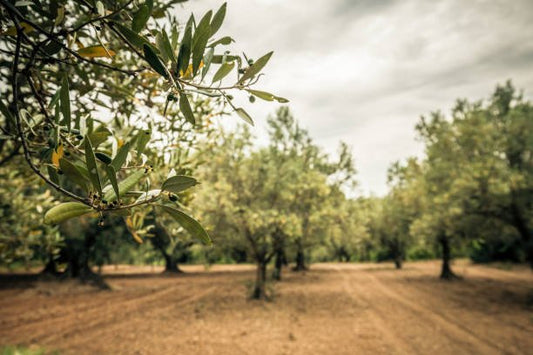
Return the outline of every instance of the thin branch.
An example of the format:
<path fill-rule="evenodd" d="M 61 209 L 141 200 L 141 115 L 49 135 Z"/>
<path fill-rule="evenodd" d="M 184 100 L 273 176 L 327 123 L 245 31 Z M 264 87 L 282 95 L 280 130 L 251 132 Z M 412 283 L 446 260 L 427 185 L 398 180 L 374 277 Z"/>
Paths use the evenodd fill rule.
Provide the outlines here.
<path fill-rule="evenodd" d="M 12 17 L 16 27 L 17 35 L 15 53 L 12 69 L 12 80 L 13 102 L 13 106 L 17 128 L 23 149 L 25 159 L 30 167 L 41 179 L 61 193 L 85 204 L 90 205 L 90 203 L 85 199 L 63 188 L 50 180 L 41 172 L 39 168 L 35 166 L 32 160 L 22 127 L 18 104 L 18 86 L 17 77 L 23 29 L 15 16 Z"/>

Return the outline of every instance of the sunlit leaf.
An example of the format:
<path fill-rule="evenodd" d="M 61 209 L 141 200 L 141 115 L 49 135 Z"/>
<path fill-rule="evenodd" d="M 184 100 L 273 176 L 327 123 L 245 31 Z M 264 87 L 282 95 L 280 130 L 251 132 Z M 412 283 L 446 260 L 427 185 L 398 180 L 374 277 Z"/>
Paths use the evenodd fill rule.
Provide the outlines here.
<path fill-rule="evenodd" d="M 249 89 L 245 90 L 247 91 L 253 95 L 262 99 L 266 101 L 274 101 L 275 97 L 273 94 L 263 91 Z"/>
<path fill-rule="evenodd" d="M 57 167 L 59 167 L 59 160 L 63 157 L 64 153 L 64 148 L 62 144 L 58 144 L 60 145 L 53 151 L 51 159 L 53 165 Z"/>
<path fill-rule="evenodd" d="M 197 180 L 193 177 L 182 175 L 175 175 L 166 180 L 163 184 L 161 188 L 162 190 L 171 192 L 178 193 L 189 188 L 198 184 Z"/>
<path fill-rule="evenodd" d="M 79 202 L 65 202 L 67 203 L 62 203 L 48 210 L 44 216 L 44 223 L 49 225 L 53 225 L 58 224 L 69 219 L 93 212 L 94 210 L 90 207 L 86 205 Z"/>
<path fill-rule="evenodd" d="M 228 63 L 223 63 L 217 71 L 213 77 L 212 83 L 213 81 L 213 83 L 221 80 L 229 74 L 233 69 L 235 65 L 235 62 L 230 62 Z"/>
<path fill-rule="evenodd" d="M 93 46 L 82 48 L 77 51 L 77 53 L 83 57 L 89 58 L 102 57 L 106 57 L 110 58 L 116 54 L 113 50 L 107 49 L 107 51 L 106 52 L 106 48 L 100 45 L 96 45 L 94 46 Z"/>
<path fill-rule="evenodd" d="M 254 126 L 254 124 L 253 120 L 249 114 L 242 108 L 236 108 L 235 111 L 243 120 L 253 126 Z"/>
<path fill-rule="evenodd" d="M 16 36 L 17 34 L 17 30 L 15 26 L 11 26 L 6 30 L 0 33 L 1 36 Z M 20 25 L 23 31 L 23 33 L 28 34 L 34 31 L 34 28 L 29 24 L 25 22 L 20 22 Z"/>
<path fill-rule="evenodd" d="M 250 79 L 256 75 L 260 73 L 260 72 L 265 66 L 267 64 L 273 53 L 274 52 L 270 52 L 260 58 L 251 65 L 245 72 L 241 78 L 240 77 L 239 83 L 244 83 L 245 81 Z"/>

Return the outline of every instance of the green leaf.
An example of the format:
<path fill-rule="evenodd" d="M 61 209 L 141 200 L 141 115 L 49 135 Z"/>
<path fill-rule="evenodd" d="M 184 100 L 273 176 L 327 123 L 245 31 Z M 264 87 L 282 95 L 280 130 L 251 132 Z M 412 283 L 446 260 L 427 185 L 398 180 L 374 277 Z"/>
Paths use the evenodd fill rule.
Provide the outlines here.
<path fill-rule="evenodd" d="M 224 3 L 215 14 L 211 23 L 211 36 L 213 36 L 220 28 L 224 20 L 226 13 L 227 3 Z"/>
<path fill-rule="evenodd" d="M 55 104 L 56 105 L 59 100 L 59 99 L 61 88 L 58 88 L 58 89 L 54 94 L 52 97 L 48 106 L 48 108 L 52 108 Z"/>
<path fill-rule="evenodd" d="M 241 58 L 238 56 L 232 55 L 228 55 L 224 54 L 226 55 L 214 55 L 212 61 L 212 63 L 217 64 L 221 64 L 225 62 L 236 61 L 240 63 L 241 63 Z"/>
<path fill-rule="evenodd" d="M 84 140 L 86 164 L 90 179 L 92 184 L 96 191 L 98 191 L 101 196 L 102 190 L 101 186 L 100 179 L 97 168 L 95 155 L 92 146 L 89 136 L 86 135 Z"/>
<path fill-rule="evenodd" d="M 50 41 L 42 48 L 47 55 L 52 56 L 60 51 L 63 47 L 62 43 L 58 41 L 52 41 L 54 40 Z"/>
<path fill-rule="evenodd" d="M 107 176 L 112 186 L 116 196 L 120 196 L 120 192 L 119 187 L 116 176 L 116 172 L 112 165 L 108 165 L 105 167 Z"/>
<path fill-rule="evenodd" d="M 50 165 L 47 166 L 48 174 L 49 176 L 51 181 L 58 185 L 59 185 L 59 176 L 55 167 L 54 167 Z"/>
<path fill-rule="evenodd" d="M 140 6 L 138 11 L 134 14 L 131 27 L 134 32 L 139 33 L 145 26 L 150 17 L 151 13 L 149 6 L 145 4 Z"/>
<path fill-rule="evenodd" d="M 228 36 L 224 37 L 223 37 L 216 41 L 208 45 L 210 46 L 207 47 L 214 47 L 220 44 L 223 45 L 228 45 L 235 41 L 230 37 Z"/>
<path fill-rule="evenodd" d="M 122 146 L 118 151 L 116 155 L 112 161 L 110 165 L 114 168 L 115 171 L 119 171 L 122 167 L 126 161 L 130 148 L 131 144 L 128 142 Z"/>
<path fill-rule="evenodd" d="M 139 156 L 143 153 L 146 146 L 149 141 L 150 141 L 151 137 L 151 130 L 142 130 L 144 131 L 140 131 L 137 135 L 137 152 Z"/>
<path fill-rule="evenodd" d="M 146 175 L 146 173 L 144 169 L 135 172 L 124 179 L 118 183 L 119 197 L 122 197 L 136 185 L 142 177 Z M 114 188 L 110 188 L 107 190 L 106 188 L 104 195 L 104 199 L 109 202 L 111 202 L 117 199 L 117 195 Z"/>
<path fill-rule="evenodd" d="M 71 120 L 71 110 L 70 105 L 69 86 L 68 79 L 66 75 L 64 75 L 60 91 L 60 106 L 63 117 L 68 130 L 70 132 Z"/>
<path fill-rule="evenodd" d="M 242 108 L 236 108 L 235 111 L 243 120 L 253 126 L 254 126 L 254 123 L 250 115 Z"/>
<path fill-rule="evenodd" d="M 185 31 L 180 47 L 178 55 L 177 64 L 177 75 L 181 76 L 181 73 L 186 73 L 189 63 L 191 53 L 192 41 L 192 30 L 191 26 L 188 26 Z"/>
<path fill-rule="evenodd" d="M 90 182 L 82 172 L 78 168 L 78 167 L 66 159 L 63 158 L 59 160 L 59 164 L 60 168 L 68 179 L 79 186 L 85 191 L 89 190 L 88 185 L 89 187 Z"/>
<path fill-rule="evenodd" d="M 180 110 L 183 114 L 186 120 L 192 124 L 195 125 L 195 118 L 188 99 L 186 95 L 187 94 L 181 93 L 180 96 L 179 104 Z"/>
<path fill-rule="evenodd" d="M 161 61 L 157 55 L 153 50 L 151 46 L 144 44 L 143 46 L 144 54 L 145 58 L 153 69 L 158 73 L 167 79 L 168 75 L 166 69 L 164 65 Z"/>
<path fill-rule="evenodd" d="M 259 73 L 265 66 L 268 62 L 273 53 L 274 52 L 270 52 L 260 58 L 256 61 L 249 67 L 241 78 L 240 77 L 239 83 L 242 83 L 250 79 Z"/>
<path fill-rule="evenodd" d="M 212 83 L 222 80 L 225 77 L 232 71 L 235 65 L 235 62 L 232 62 L 228 63 L 223 63 L 219 68 L 213 77 Z"/>
<path fill-rule="evenodd" d="M 105 126 L 101 125 L 95 129 L 95 130 L 88 134 L 91 141 L 91 143 L 93 147 L 94 148 L 98 147 L 101 143 L 105 142 L 112 133 Z"/>
<path fill-rule="evenodd" d="M 66 202 L 53 207 L 45 213 L 44 218 L 44 223 L 48 225 L 53 225 L 58 224 L 66 220 L 86 214 L 90 213 L 94 211 L 91 207 L 79 202 Z"/>
<path fill-rule="evenodd" d="M 132 30 L 124 26 L 117 22 L 114 22 L 114 26 L 116 26 L 117 30 L 133 45 L 137 47 L 142 48 L 144 44 L 149 44 L 149 42 L 145 39 L 147 38 L 142 37 Z"/>
<path fill-rule="evenodd" d="M 204 79 L 210 68 L 214 53 L 214 48 L 210 48 L 204 57 L 204 66 L 202 70 L 201 80 L 205 80 Z"/>
<path fill-rule="evenodd" d="M 160 52 L 162 57 L 165 61 L 166 62 L 170 61 L 175 64 L 176 59 L 170 43 L 167 35 L 165 31 L 164 30 L 162 31 L 156 35 L 156 45 Z"/>
<path fill-rule="evenodd" d="M 178 175 L 171 177 L 164 182 L 160 190 L 170 191 L 168 192 L 178 193 L 189 188 L 198 184 L 197 180 L 192 177 L 187 176 L 183 175 Z"/>
<path fill-rule="evenodd" d="M 291 102 L 287 99 L 282 97 L 275 96 L 274 99 L 280 103 L 286 103 Z"/>
<path fill-rule="evenodd" d="M 266 101 L 274 101 L 275 97 L 274 95 L 264 91 L 254 90 L 248 89 L 245 91 L 247 91 L 253 95 Z"/>
<path fill-rule="evenodd" d="M 157 205 L 160 207 L 167 213 L 177 221 L 182 227 L 194 237 L 198 239 L 207 245 L 212 245 L 212 240 L 208 234 L 200 224 L 200 223 L 185 213 L 175 208 L 169 206 L 161 205 Z"/>
<path fill-rule="evenodd" d="M 208 41 L 210 37 L 211 28 L 210 27 L 210 22 L 212 14 L 212 11 L 208 11 L 201 20 L 196 29 L 192 42 L 192 53 L 193 75 L 197 75 L 196 74 L 203 58 L 205 49 Z"/>
<path fill-rule="evenodd" d="M 95 152 L 95 156 L 98 160 L 107 165 L 109 165 L 112 161 L 111 157 L 108 155 L 104 153 L 100 152 Z"/>

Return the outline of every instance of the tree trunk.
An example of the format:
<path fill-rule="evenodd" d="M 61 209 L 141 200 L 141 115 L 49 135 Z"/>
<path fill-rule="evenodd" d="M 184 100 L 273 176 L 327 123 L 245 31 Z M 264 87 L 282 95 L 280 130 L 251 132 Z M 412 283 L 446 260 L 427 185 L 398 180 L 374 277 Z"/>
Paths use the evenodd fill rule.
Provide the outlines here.
<path fill-rule="evenodd" d="M 451 280 L 459 277 L 451 270 L 450 262 L 451 258 L 451 252 L 450 248 L 449 239 L 446 235 L 442 235 L 439 239 L 441 245 L 442 251 L 442 266 L 440 278 L 446 280 Z"/>
<path fill-rule="evenodd" d="M 401 256 L 396 256 L 394 260 L 395 266 L 397 270 L 402 269 L 403 263 Z"/>
<path fill-rule="evenodd" d="M 176 261 L 172 256 L 172 255 L 167 254 L 165 251 L 161 250 L 165 260 L 165 268 L 164 272 L 167 273 L 183 273 L 183 272 L 178 266 Z"/>
<path fill-rule="evenodd" d="M 48 261 L 45 266 L 43 270 L 41 271 L 41 275 L 46 276 L 57 276 L 60 274 L 57 269 L 55 261 L 52 255 L 50 255 Z"/>
<path fill-rule="evenodd" d="M 255 299 L 266 299 L 266 291 L 265 287 L 266 283 L 266 262 L 264 261 L 257 261 L 256 279 L 254 289 L 252 294 L 252 298 Z"/>
<path fill-rule="evenodd" d="M 531 268 L 533 269 L 533 237 L 528 226 L 526 221 L 522 215 L 520 209 L 516 203 L 511 204 L 511 209 L 513 224 L 521 236 L 522 242 L 526 251 L 526 256 L 529 262 Z"/>
<path fill-rule="evenodd" d="M 305 257 L 301 240 L 300 239 L 297 243 L 296 263 L 295 267 L 292 269 L 295 271 L 304 271 L 308 269 L 306 265 L 305 264 Z"/>
<path fill-rule="evenodd" d="M 166 249 L 170 241 L 170 237 L 167 232 L 165 228 L 159 223 L 155 221 L 154 236 L 149 240 L 152 244 L 162 255 L 165 261 L 165 266 L 164 273 L 184 273 L 178 266 L 175 257 L 171 254 L 167 253 Z"/>
<path fill-rule="evenodd" d="M 78 279 L 83 283 L 89 283 L 101 289 L 110 289 L 101 276 L 91 270 L 89 263 L 89 258 L 91 249 L 96 242 L 96 233 L 98 233 L 90 228 L 86 232 L 83 240 L 82 241 L 75 239 L 65 239 L 66 244 L 65 255 L 67 263 L 67 267 L 62 275 L 64 277 Z"/>
<path fill-rule="evenodd" d="M 275 260 L 275 267 L 272 275 L 274 280 L 281 281 L 282 277 L 282 268 L 284 264 L 285 258 L 284 252 L 283 249 L 279 249 L 276 251 Z"/>

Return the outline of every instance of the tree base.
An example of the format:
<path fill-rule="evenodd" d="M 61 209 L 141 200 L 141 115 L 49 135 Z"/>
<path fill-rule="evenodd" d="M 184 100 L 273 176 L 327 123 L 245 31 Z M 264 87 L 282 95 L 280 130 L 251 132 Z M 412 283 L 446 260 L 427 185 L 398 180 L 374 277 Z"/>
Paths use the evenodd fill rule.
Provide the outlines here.
<path fill-rule="evenodd" d="M 395 268 L 398 270 L 402 269 L 403 265 L 404 264 L 400 261 L 395 260 L 394 262 L 395 264 Z"/>
<path fill-rule="evenodd" d="M 291 269 L 291 270 L 295 272 L 302 272 L 307 271 L 310 269 L 307 266 L 303 265 L 297 265 L 295 266 Z"/>
<path fill-rule="evenodd" d="M 442 271 L 440 277 L 441 280 L 451 281 L 454 280 L 460 280 L 461 278 L 461 277 L 450 270 L 446 271 Z"/>
<path fill-rule="evenodd" d="M 166 269 L 162 271 L 162 274 L 167 275 L 175 275 L 184 274 L 185 272 L 179 268 L 175 268 L 173 269 Z"/>

